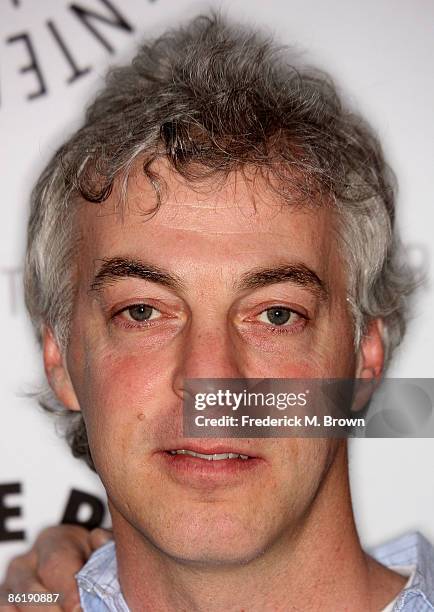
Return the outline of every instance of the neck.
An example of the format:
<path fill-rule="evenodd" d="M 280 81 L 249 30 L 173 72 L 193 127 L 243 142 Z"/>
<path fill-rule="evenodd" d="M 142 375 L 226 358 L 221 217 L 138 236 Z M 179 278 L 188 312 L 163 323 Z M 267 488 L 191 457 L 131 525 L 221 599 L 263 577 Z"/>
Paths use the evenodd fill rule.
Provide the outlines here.
<path fill-rule="evenodd" d="M 346 445 L 342 444 L 339 457 L 333 463 L 309 511 L 291 531 L 268 548 L 262 555 L 247 563 L 212 566 L 188 563 L 170 557 L 153 545 L 128 523 L 111 507 L 121 589 L 130 609 L 145 611 L 157 609 L 163 611 L 187 610 L 197 612 L 216 612 L 238 610 L 261 611 L 265 609 L 297 611 L 319 609 L 325 612 L 339 610 L 380 611 L 402 588 L 406 580 L 370 559 L 361 548 L 354 521 L 348 478 Z"/>

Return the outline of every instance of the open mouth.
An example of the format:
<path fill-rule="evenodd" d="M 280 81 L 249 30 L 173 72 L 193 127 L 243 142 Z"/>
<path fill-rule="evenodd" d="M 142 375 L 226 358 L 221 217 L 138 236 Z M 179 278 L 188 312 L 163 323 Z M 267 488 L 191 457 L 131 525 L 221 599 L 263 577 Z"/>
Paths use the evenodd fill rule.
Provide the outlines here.
<path fill-rule="evenodd" d="M 228 484 L 247 485 L 249 473 L 261 474 L 257 470 L 265 469 L 266 463 L 262 457 L 247 452 L 247 446 L 231 447 L 226 444 L 192 444 L 187 448 L 183 447 L 181 441 L 177 442 L 172 442 L 173 446 L 157 452 L 162 468 L 167 471 L 171 478 L 184 485 L 205 488 Z"/>
<path fill-rule="evenodd" d="M 244 454 L 238 453 L 229 452 L 225 453 L 209 453 L 211 454 L 196 452 L 191 450 L 183 449 L 178 449 L 176 450 L 170 450 L 165 452 L 171 455 L 187 455 L 189 456 L 207 460 L 208 461 L 218 461 L 222 460 L 235 459 L 248 460 L 251 458 L 249 456 Z"/>

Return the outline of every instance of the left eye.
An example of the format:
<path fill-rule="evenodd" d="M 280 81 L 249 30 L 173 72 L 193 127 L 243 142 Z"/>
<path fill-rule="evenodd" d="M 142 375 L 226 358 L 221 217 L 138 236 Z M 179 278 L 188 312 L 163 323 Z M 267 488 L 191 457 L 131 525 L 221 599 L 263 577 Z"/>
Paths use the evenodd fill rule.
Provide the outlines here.
<path fill-rule="evenodd" d="M 277 326 L 283 326 L 289 323 L 293 323 L 301 316 L 294 311 L 286 307 L 277 306 L 265 310 L 259 314 L 259 320 L 262 322 Z"/>
<path fill-rule="evenodd" d="M 160 311 L 153 307 L 146 304 L 138 304 L 129 307 L 123 310 L 120 314 L 124 315 L 127 319 L 136 321 L 137 322 L 148 321 L 157 318 L 161 315 Z"/>

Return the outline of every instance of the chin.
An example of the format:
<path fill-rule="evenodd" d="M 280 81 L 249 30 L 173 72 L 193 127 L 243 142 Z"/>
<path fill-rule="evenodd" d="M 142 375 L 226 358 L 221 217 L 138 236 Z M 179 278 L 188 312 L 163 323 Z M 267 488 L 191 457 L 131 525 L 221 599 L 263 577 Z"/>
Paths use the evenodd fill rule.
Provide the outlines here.
<path fill-rule="evenodd" d="M 264 548 L 252 542 L 240 542 L 234 543 L 229 540 L 223 542 L 221 536 L 218 541 L 195 542 L 193 547 L 190 542 L 187 546 L 180 543 L 172 543 L 172 545 L 162 548 L 161 551 L 180 563 L 191 565 L 213 567 L 211 566 L 242 565 L 246 565 L 258 558 L 264 553 Z"/>
<path fill-rule="evenodd" d="M 232 565 L 247 564 L 261 556 L 264 552 L 272 537 L 267 537 L 267 530 L 265 522 L 260 526 L 251 524 L 246 528 L 236 516 L 214 517 L 207 519 L 203 516 L 194 518 L 190 516 L 188 521 L 178 521 L 176 530 L 160 534 L 159 540 L 154 540 L 160 550 L 172 558 L 184 563 L 203 565 Z"/>

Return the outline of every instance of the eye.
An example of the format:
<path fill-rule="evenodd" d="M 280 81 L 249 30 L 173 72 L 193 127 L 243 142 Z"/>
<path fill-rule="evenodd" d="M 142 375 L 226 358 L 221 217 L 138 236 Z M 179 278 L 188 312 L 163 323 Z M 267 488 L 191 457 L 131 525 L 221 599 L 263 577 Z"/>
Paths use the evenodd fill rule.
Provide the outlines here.
<path fill-rule="evenodd" d="M 147 321 L 161 317 L 161 312 L 157 309 L 153 307 L 146 304 L 137 304 L 128 307 L 119 313 L 123 317 L 128 320 L 139 322 Z"/>
<path fill-rule="evenodd" d="M 283 326 L 294 323 L 302 317 L 297 313 L 289 308 L 281 306 L 274 306 L 276 307 L 269 308 L 265 310 L 258 315 L 259 321 L 276 326 Z"/>

